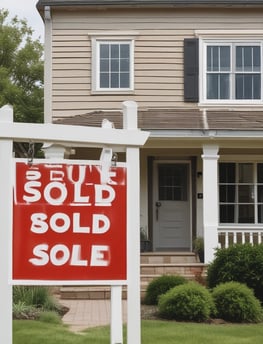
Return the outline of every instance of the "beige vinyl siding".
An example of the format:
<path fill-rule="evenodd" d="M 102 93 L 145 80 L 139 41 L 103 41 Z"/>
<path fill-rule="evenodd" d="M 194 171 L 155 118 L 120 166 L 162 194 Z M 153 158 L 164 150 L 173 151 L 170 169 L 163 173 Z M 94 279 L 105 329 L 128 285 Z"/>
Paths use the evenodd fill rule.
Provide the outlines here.
<path fill-rule="evenodd" d="M 76 12 L 57 11 L 52 14 L 53 26 L 53 58 L 52 71 L 53 83 L 52 87 L 53 93 L 52 105 L 54 118 L 65 116 L 79 115 L 102 109 L 120 109 L 123 100 L 136 100 L 140 108 L 172 108 L 197 106 L 197 104 L 184 103 L 183 96 L 183 46 L 184 38 L 193 37 L 195 30 L 204 30 L 221 29 L 228 30 L 263 29 L 262 16 L 260 12 L 246 9 L 242 10 L 233 9 L 223 10 L 218 8 L 210 9 L 201 9 L 193 11 L 189 9 L 173 9 L 166 10 L 151 10 L 143 11 L 143 9 L 86 11 Z M 134 50 L 134 91 L 119 93 L 92 93 L 91 66 L 91 34 L 105 31 L 136 31 Z"/>

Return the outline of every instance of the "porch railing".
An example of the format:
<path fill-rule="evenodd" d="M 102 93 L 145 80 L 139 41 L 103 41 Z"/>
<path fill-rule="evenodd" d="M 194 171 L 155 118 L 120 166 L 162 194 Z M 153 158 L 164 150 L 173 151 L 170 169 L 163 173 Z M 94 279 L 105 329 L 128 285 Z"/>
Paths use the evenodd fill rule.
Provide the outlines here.
<path fill-rule="evenodd" d="M 253 245 L 263 243 L 263 227 L 251 229 L 251 227 L 243 227 L 241 228 L 219 228 L 218 231 L 218 247 L 225 248 L 226 248 L 234 244 L 238 244 L 238 243 L 242 244 L 249 243 Z"/>

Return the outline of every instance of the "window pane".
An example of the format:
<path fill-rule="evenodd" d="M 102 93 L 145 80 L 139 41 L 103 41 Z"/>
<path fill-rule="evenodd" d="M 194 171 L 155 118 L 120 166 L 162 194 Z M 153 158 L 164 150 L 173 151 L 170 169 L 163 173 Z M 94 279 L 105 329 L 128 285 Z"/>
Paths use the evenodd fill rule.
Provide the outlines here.
<path fill-rule="evenodd" d="M 220 94 L 219 98 L 222 99 L 229 99 L 230 97 L 229 79 L 229 74 L 221 74 L 220 77 Z"/>
<path fill-rule="evenodd" d="M 219 194 L 220 199 L 220 203 L 234 203 L 235 201 L 235 186 L 233 185 L 221 185 L 220 188 L 220 196 Z"/>
<path fill-rule="evenodd" d="M 261 97 L 261 75 L 259 74 L 254 74 L 253 77 L 253 99 L 260 99 Z"/>
<path fill-rule="evenodd" d="M 129 77 L 130 77 L 129 73 L 121 73 L 120 76 L 120 87 L 123 88 L 129 88 L 130 86 L 130 82 Z"/>
<path fill-rule="evenodd" d="M 109 44 L 100 44 L 100 58 L 109 58 Z"/>
<path fill-rule="evenodd" d="M 207 77 L 207 99 L 229 99 L 230 95 L 229 80 L 229 74 L 208 74 Z"/>
<path fill-rule="evenodd" d="M 254 218 L 254 205 L 239 205 L 239 214 L 238 223 L 254 223 L 255 219 Z"/>
<path fill-rule="evenodd" d="M 258 200 L 258 203 L 263 203 L 263 185 L 259 185 L 258 188 L 257 196 Z"/>
<path fill-rule="evenodd" d="M 234 205 L 220 205 L 220 223 L 234 223 Z"/>
<path fill-rule="evenodd" d="M 263 205 L 258 205 L 258 223 L 263 223 Z"/>
<path fill-rule="evenodd" d="M 230 47 L 228 46 L 208 46 L 207 49 L 207 71 L 211 71 L 215 72 L 222 71 L 230 71 Z"/>
<path fill-rule="evenodd" d="M 217 46 L 208 46 L 207 49 L 207 70 L 210 71 L 219 71 L 219 47 Z"/>
<path fill-rule="evenodd" d="M 117 59 L 112 59 L 111 62 L 111 72 L 119 72 L 119 60 Z"/>
<path fill-rule="evenodd" d="M 187 201 L 187 186 L 188 166 L 184 164 L 166 164 L 158 166 L 159 182 L 159 200 Z"/>
<path fill-rule="evenodd" d="M 129 59 L 121 59 L 120 62 L 120 71 L 127 72 L 129 72 L 130 65 L 129 64 Z"/>
<path fill-rule="evenodd" d="M 119 73 L 111 73 L 111 78 L 110 87 L 113 88 L 119 88 Z"/>
<path fill-rule="evenodd" d="M 207 99 L 218 99 L 218 76 L 219 78 L 218 74 L 208 74 L 207 77 Z"/>
<path fill-rule="evenodd" d="M 223 71 L 230 71 L 230 47 L 226 46 L 222 46 L 221 48 L 220 46 L 220 70 Z"/>
<path fill-rule="evenodd" d="M 254 201 L 254 190 L 253 185 L 239 185 L 238 188 L 238 202 L 241 203 L 253 203 Z"/>
<path fill-rule="evenodd" d="M 235 175 L 236 167 L 235 163 L 220 163 L 219 166 L 219 179 L 220 183 L 235 183 Z"/>
<path fill-rule="evenodd" d="M 260 75 L 258 74 L 236 74 L 236 99 L 260 99 L 261 90 L 260 79 Z"/>
<path fill-rule="evenodd" d="M 129 44 L 121 44 L 120 47 L 120 58 L 125 58 L 129 59 L 130 55 L 130 48 Z"/>
<path fill-rule="evenodd" d="M 257 166 L 257 182 L 259 183 L 263 183 L 263 163 L 258 163 Z"/>
<path fill-rule="evenodd" d="M 119 58 L 119 44 L 111 44 L 111 58 Z"/>
<path fill-rule="evenodd" d="M 253 71 L 258 72 L 260 71 L 261 64 L 261 60 L 260 47 L 257 46 L 253 48 Z"/>
<path fill-rule="evenodd" d="M 109 73 L 101 73 L 100 76 L 100 87 L 103 88 L 109 88 Z"/>
<path fill-rule="evenodd" d="M 241 183 L 252 183 L 253 181 L 253 164 L 251 163 L 240 163 L 238 166 L 238 171 L 239 175 L 238 182 Z"/>
<path fill-rule="evenodd" d="M 100 64 L 100 71 L 103 72 L 109 72 L 109 60 L 107 59 L 101 59 Z"/>
<path fill-rule="evenodd" d="M 260 47 L 258 46 L 240 46 L 236 47 L 236 70 L 239 71 L 251 72 L 252 71 L 259 71 L 260 69 Z"/>

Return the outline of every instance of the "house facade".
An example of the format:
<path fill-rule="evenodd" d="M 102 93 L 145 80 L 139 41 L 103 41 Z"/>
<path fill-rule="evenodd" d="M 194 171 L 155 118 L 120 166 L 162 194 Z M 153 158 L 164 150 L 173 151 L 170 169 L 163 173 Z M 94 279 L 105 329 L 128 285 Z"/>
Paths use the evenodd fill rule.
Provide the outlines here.
<path fill-rule="evenodd" d="M 150 132 L 150 138 L 140 152 L 141 176 L 141 226 L 148 234 L 152 251 L 191 251 L 195 237 L 204 237 L 206 262 L 212 261 L 215 247 L 238 242 L 261 243 L 263 239 L 263 0 L 229 1 L 129 0 L 94 0 L 39 0 L 37 7 L 45 23 L 45 122 L 99 126 L 104 118 L 114 122 L 116 128 L 122 127 L 121 105 L 124 100 L 135 100 L 138 106 L 138 127 Z M 99 158 L 99 150 L 75 147 L 76 155 L 71 158 L 90 159 Z M 120 152 L 119 160 L 126 160 Z"/>

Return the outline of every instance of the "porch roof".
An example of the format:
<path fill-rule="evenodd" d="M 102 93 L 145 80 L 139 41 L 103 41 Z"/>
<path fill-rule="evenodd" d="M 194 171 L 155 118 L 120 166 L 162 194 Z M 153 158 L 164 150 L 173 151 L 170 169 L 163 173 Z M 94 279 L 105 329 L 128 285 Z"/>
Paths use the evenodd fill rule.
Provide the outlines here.
<path fill-rule="evenodd" d="M 159 5 L 164 6 L 171 5 L 175 6 L 178 5 L 182 6 L 205 5 L 251 5 L 249 6 L 258 5 L 263 5 L 263 0 L 39 0 L 36 7 L 40 8 L 44 6 L 76 6 L 83 5 L 87 6 L 94 5 L 98 6 L 101 5 L 149 5 L 153 6 L 154 5 Z"/>
<path fill-rule="evenodd" d="M 255 111 L 211 110 L 185 109 L 138 109 L 138 127 L 144 130 L 195 130 L 200 131 L 210 130 L 235 131 L 263 131 L 263 110 Z M 107 118 L 109 121 L 113 122 L 116 128 L 122 128 L 122 111 L 102 111 L 98 110 L 80 115 L 55 119 L 54 123 L 59 124 L 63 124 L 87 126 L 100 127 L 103 119 Z"/>

